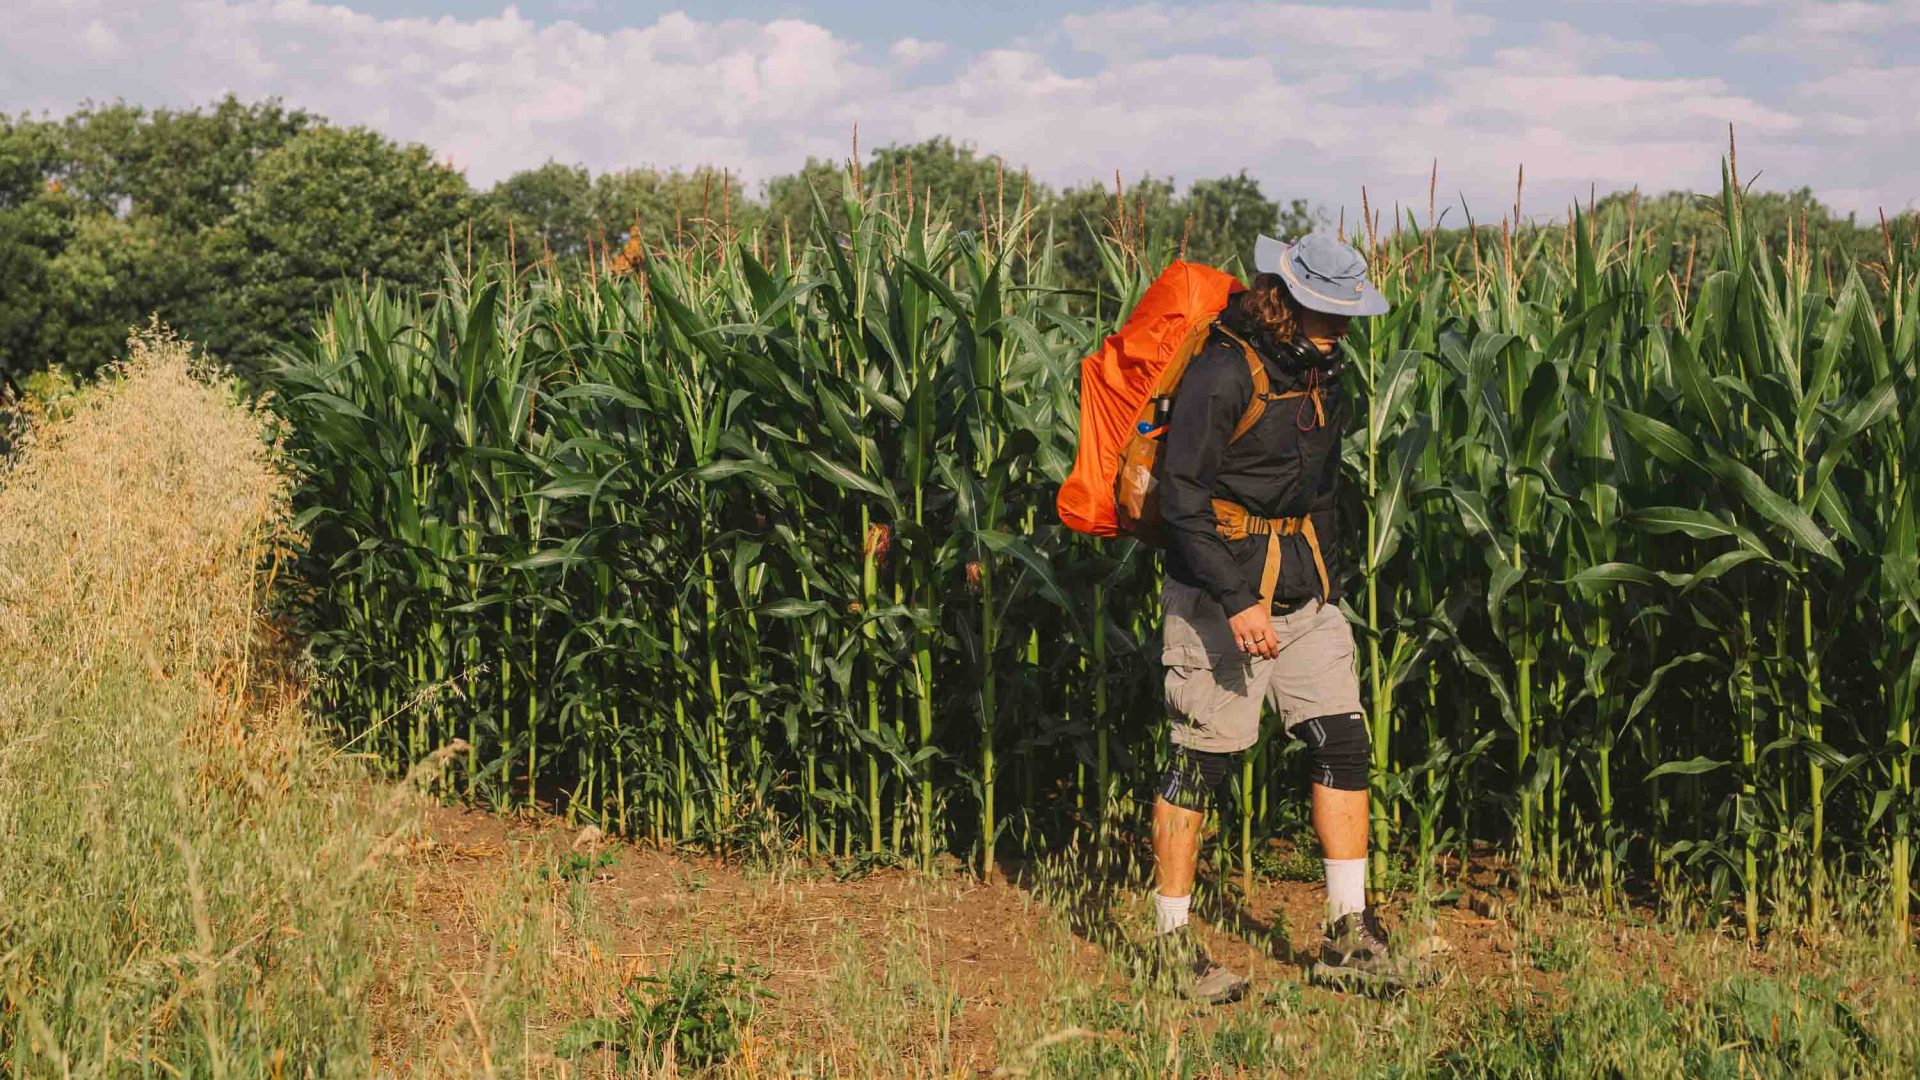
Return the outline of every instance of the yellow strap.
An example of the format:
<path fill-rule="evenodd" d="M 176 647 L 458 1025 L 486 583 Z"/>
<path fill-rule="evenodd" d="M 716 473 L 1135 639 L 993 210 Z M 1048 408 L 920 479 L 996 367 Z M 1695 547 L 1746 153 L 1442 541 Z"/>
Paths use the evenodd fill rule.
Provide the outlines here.
<path fill-rule="evenodd" d="M 1270 383 L 1265 366 L 1250 344 L 1225 327 L 1215 324 L 1215 329 L 1231 340 L 1240 345 L 1247 363 L 1252 384 L 1252 394 L 1248 405 L 1230 437 L 1230 443 L 1238 441 L 1263 416 L 1268 400 L 1272 398 L 1270 391 Z"/>
<path fill-rule="evenodd" d="M 1324 599 L 1331 595 L 1330 579 L 1316 529 L 1310 516 L 1269 518 L 1251 515 L 1243 505 L 1224 499 L 1213 499 L 1211 503 L 1218 533 L 1229 541 L 1245 539 L 1251 536 L 1266 535 L 1269 539 L 1267 555 L 1263 568 L 1260 593 L 1262 602 L 1270 611 L 1283 559 L 1280 537 L 1298 535 L 1305 540 L 1312 556 Z"/>
<path fill-rule="evenodd" d="M 1329 577 L 1318 536 L 1310 515 L 1300 519 L 1303 523 L 1301 531 L 1311 552 L 1322 589 L 1322 599 L 1329 598 L 1331 591 Z"/>
<path fill-rule="evenodd" d="M 1326 421 L 1318 369 L 1309 369 L 1309 389 L 1274 394 L 1270 393 L 1270 383 L 1265 366 L 1249 343 L 1225 327 L 1215 324 L 1210 329 L 1215 329 L 1240 346 L 1247 361 L 1254 388 L 1248 408 L 1233 432 L 1229 442 L 1236 441 L 1245 434 L 1264 413 L 1266 404 L 1269 400 L 1286 400 L 1306 397 L 1312 399 L 1315 415 L 1314 428 L 1324 426 Z"/>
<path fill-rule="evenodd" d="M 1262 576 L 1260 594 L 1263 610 L 1271 612 L 1282 561 L 1281 534 L 1277 531 L 1269 533 L 1268 549 Z"/>

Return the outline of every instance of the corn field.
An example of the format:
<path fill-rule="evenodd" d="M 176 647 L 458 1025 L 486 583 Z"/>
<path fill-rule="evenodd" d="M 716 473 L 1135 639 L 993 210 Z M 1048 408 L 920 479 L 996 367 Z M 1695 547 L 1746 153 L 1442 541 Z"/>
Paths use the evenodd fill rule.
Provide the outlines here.
<path fill-rule="evenodd" d="M 707 234 L 584 277 L 450 265 L 444 290 L 416 297 L 349 287 L 310 339 L 289 346 L 273 382 L 301 473 L 302 552 L 292 616 L 312 646 L 322 708 L 346 745 L 403 768 L 456 737 L 468 742 L 456 792 L 495 806 L 539 803 L 628 836 L 723 845 L 770 824 L 809 854 L 928 863 L 948 853 L 985 868 L 996 858 L 1136 835 L 1165 755 L 1154 551 L 1065 532 L 1052 509 L 1075 446 L 1078 363 L 1121 319 L 1176 246 L 1117 221 L 1102 246 L 1107 285 L 1093 298 L 1055 288 L 1054 242 L 1016 205 L 976 233 L 908 194 L 868 192 L 855 174 L 812 236 Z M 1740 182 L 1727 162 L 1718 198 L 1729 237 L 1708 267 L 1631 218 L 1572 207 L 1562 223 L 1439 232 L 1411 212 L 1354 229 L 1395 309 L 1349 336 L 1346 539 L 1358 571 L 1346 594 L 1373 738 L 1376 840 L 1424 872 L 1490 843 L 1509 854 L 1523 884 L 1593 888 L 1611 904 L 1639 890 L 1697 905 L 1751 935 L 1884 894 L 1890 926 L 1909 926 L 1914 698 L 1920 686 L 1920 395 L 1915 238 L 1888 231 L 1884 263 L 1837 266 L 1802 242 L 1771 251 L 1743 225 Z M 1303 760 L 1275 730 L 1222 793 L 1222 847 L 1242 871 L 1302 793 Z"/>

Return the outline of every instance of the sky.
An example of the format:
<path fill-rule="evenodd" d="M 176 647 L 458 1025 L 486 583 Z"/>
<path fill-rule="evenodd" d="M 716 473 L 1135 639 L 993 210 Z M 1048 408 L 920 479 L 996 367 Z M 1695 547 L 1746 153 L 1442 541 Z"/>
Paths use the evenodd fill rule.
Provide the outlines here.
<path fill-rule="evenodd" d="M 1714 190 L 1732 122 L 1743 176 L 1772 191 L 1808 186 L 1828 205 L 1864 216 L 1920 208 L 1920 0 L 1439 0 L 1353 4 L 1005 0 L 857 3 L 846 0 L 745 0 L 694 5 L 646 0 L 526 0 L 516 5 L 462 0 L 0 0 L 0 112 L 62 115 L 86 100 L 178 107 L 265 97 L 432 147 L 481 187 L 549 159 L 592 168 L 730 166 L 753 186 L 816 158 L 844 160 L 856 122 L 864 148 L 948 135 L 1057 185 L 1151 174 L 1183 182 L 1246 170 L 1272 198 L 1305 198 L 1330 214 L 1358 215 L 1363 185 L 1374 208 L 1411 207 L 1424 221 L 1435 164 L 1438 206 L 1457 224 L 1463 202 L 1484 222 L 1512 212 L 1517 169 L 1525 165 L 1524 214 L 1554 217 L 1593 190 Z"/>

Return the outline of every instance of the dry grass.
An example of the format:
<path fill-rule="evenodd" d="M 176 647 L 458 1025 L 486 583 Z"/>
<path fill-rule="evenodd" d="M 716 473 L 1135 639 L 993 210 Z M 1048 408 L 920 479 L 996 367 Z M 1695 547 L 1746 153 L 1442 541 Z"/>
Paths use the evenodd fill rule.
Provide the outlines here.
<path fill-rule="evenodd" d="M 266 584 L 260 572 L 288 537 L 286 490 L 269 421 L 184 344 L 157 327 L 134 337 L 127 362 L 54 416 L 34 421 L 0 477 L 0 837 L 0 1071 L 13 1076 L 156 1074 L 217 1076 L 363 1076 L 373 933 L 369 916 L 391 891 L 381 855 L 408 819 L 398 801 L 369 802 L 366 787 L 303 734 L 296 681 L 260 662 L 256 636 Z"/>
<path fill-rule="evenodd" d="M 234 388 L 213 378 L 213 370 L 166 330 L 154 328 L 130 340 L 130 358 L 56 422 L 31 422 L 19 453 L 0 481 L 0 656 L 42 660 L 51 676 L 83 683 L 106 662 L 136 662 L 159 679 L 195 673 L 217 684 L 246 684 L 254 623 L 263 587 L 256 570 L 287 536 L 287 489 L 265 415 L 239 402 Z"/>

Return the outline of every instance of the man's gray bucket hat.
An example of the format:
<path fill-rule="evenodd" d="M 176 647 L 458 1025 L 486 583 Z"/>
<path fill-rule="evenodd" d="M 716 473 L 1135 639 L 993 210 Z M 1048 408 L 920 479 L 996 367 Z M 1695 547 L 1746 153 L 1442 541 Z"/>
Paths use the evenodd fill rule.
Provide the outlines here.
<path fill-rule="evenodd" d="M 1391 305 L 1368 279 L 1366 259 L 1354 248 L 1322 232 L 1316 232 L 1290 244 L 1262 235 L 1255 244 L 1254 259 L 1256 271 L 1280 275 L 1298 305 L 1322 313 L 1346 316 L 1371 316 L 1386 313 Z"/>

